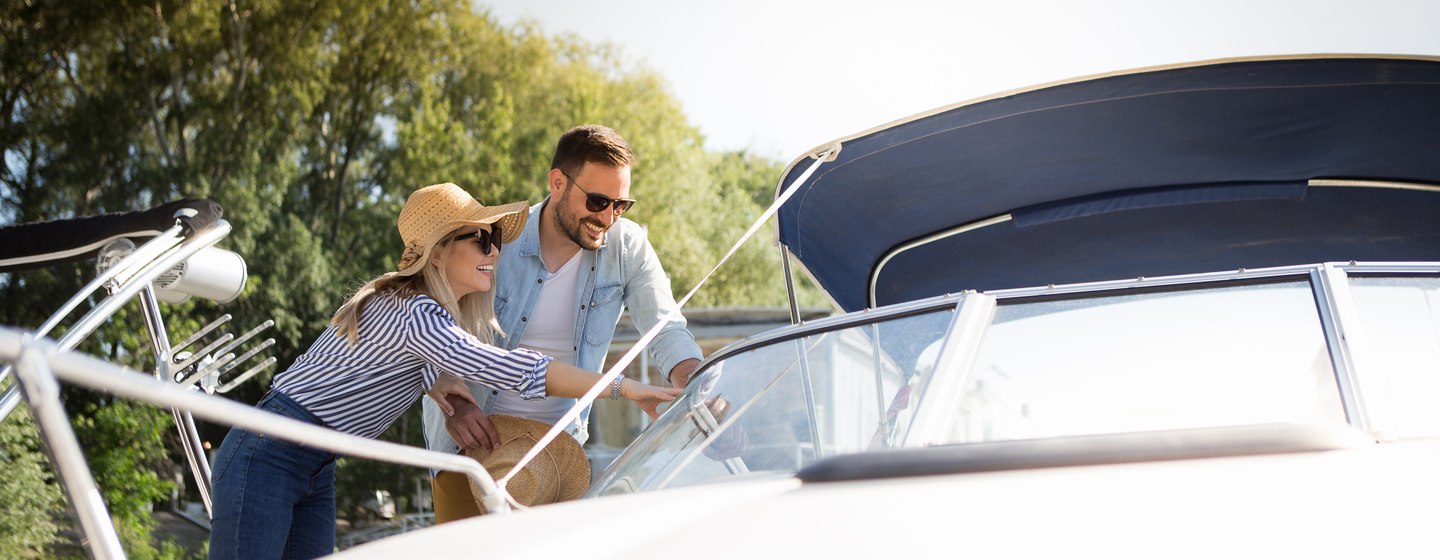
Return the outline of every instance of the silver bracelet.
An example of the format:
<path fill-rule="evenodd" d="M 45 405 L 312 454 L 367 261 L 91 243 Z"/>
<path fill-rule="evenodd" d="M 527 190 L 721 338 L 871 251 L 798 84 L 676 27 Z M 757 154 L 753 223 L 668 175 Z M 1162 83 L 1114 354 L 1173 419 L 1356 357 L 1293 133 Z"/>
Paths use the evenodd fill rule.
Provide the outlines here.
<path fill-rule="evenodd" d="M 620 389 L 624 379 L 624 376 L 617 376 L 610 384 L 610 400 L 620 400 Z"/>

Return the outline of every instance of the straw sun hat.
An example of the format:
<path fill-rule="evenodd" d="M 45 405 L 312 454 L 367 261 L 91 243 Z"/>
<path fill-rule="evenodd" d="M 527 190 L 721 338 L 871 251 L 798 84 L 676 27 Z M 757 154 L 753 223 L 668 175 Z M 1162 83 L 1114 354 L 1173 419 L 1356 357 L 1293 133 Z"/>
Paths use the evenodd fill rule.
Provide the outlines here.
<path fill-rule="evenodd" d="M 485 206 L 460 187 L 452 183 L 444 183 L 420 188 L 410 195 L 398 218 L 397 226 L 405 247 L 397 268 L 399 275 L 412 275 L 419 271 L 427 259 L 429 249 L 447 234 L 461 227 L 490 224 L 499 225 L 503 243 L 511 243 L 521 234 L 528 214 L 528 203 L 524 201 L 495 206 Z"/>
<path fill-rule="evenodd" d="M 590 464 L 581 446 L 570 434 L 563 432 L 506 484 L 506 489 L 515 500 L 526 506 L 535 506 L 576 499 L 587 490 L 590 483 Z M 480 462 L 496 480 L 508 475 L 518 461 L 553 427 L 541 421 L 505 415 L 489 416 L 499 435 L 499 443 L 492 451 L 481 448 L 466 450 L 466 454 Z M 481 495 L 478 486 L 471 480 L 471 490 L 478 504 Z"/>

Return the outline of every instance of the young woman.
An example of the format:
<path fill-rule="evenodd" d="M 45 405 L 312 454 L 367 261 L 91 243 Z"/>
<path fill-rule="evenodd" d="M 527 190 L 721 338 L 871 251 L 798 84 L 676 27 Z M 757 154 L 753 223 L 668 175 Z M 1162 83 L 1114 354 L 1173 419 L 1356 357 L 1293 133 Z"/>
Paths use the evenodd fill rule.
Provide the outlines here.
<path fill-rule="evenodd" d="M 525 201 L 486 208 L 454 183 L 421 188 L 412 194 L 398 217 L 398 228 L 405 247 L 396 272 L 385 273 L 363 285 L 333 316 L 330 326 L 290 368 L 274 377 L 269 393 L 256 406 L 267 411 L 363 437 L 377 437 L 430 387 L 442 372 L 531 398 L 582 396 L 601 376 L 569 366 L 527 349 L 504 351 L 490 344 L 498 328 L 493 311 L 494 266 L 502 244 L 518 237 L 528 214 Z M 229 431 L 213 464 L 214 499 L 210 553 L 211 559 L 312 558 L 332 553 L 335 539 L 334 454 L 236 428 Z M 679 389 L 663 389 L 624 379 L 613 390 L 651 412 L 659 403 L 673 400 Z"/>

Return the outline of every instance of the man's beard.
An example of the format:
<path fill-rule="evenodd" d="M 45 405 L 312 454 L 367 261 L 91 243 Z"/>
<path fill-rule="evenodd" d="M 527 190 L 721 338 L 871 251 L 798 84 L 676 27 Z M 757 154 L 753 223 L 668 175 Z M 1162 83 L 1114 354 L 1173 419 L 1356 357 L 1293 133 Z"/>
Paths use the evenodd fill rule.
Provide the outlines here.
<path fill-rule="evenodd" d="M 568 203 L 573 185 L 569 185 L 557 203 L 555 227 L 584 250 L 597 250 L 603 246 L 604 235 L 599 239 L 594 239 L 586 235 L 582 224 L 589 223 L 596 225 L 603 233 L 607 228 L 602 223 L 592 217 L 581 218 L 571 213 Z"/>

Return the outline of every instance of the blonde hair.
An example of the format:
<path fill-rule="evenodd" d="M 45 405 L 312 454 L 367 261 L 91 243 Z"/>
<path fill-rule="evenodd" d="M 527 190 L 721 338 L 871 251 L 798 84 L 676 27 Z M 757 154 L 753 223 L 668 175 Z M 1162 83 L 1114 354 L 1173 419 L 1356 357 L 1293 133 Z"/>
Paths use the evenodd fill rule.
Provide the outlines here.
<path fill-rule="evenodd" d="M 494 312 L 494 290 L 476 292 L 455 300 L 444 270 L 433 263 L 430 256 L 436 251 L 448 249 L 456 232 L 452 231 L 441 237 L 437 243 L 425 249 L 421 257 L 425 264 L 413 275 L 402 275 L 397 272 L 388 272 L 366 282 L 336 311 L 330 322 L 336 329 L 337 335 L 347 338 L 352 346 L 358 342 L 360 316 L 366 303 L 374 296 L 388 294 L 403 298 L 419 295 L 429 296 L 449 312 L 461 328 L 486 344 L 494 344 L 496 336 L 503 334 Z"/>

